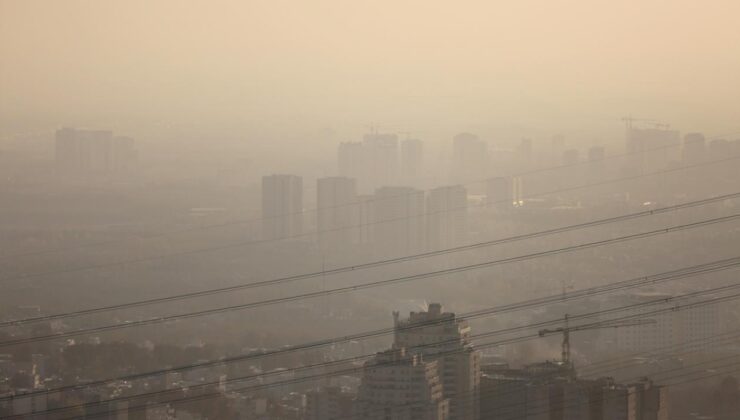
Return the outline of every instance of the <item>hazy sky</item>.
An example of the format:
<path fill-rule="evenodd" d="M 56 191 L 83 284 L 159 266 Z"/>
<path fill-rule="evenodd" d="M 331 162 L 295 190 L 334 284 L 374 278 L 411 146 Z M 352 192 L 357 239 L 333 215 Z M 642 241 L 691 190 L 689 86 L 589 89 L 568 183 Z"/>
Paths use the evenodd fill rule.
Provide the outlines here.
<path fill-rule="evenodd" d="M 524 125 L 543 130 L 573 129 L 580 126 L 619 127 L 619 117 L 627 113 L 664 120 L 683 130 L 740 131 L 740 1 L 624 0 L 409 1 L 311 0 L 0 0 L 0 113 L 5 123 L 32 118 L 57 124 L 96 121 L 119 125 L 160 122 L 229 127 L 255 125 L 323 127 L 375 123 L 412 130 L 460 127 Z"/>

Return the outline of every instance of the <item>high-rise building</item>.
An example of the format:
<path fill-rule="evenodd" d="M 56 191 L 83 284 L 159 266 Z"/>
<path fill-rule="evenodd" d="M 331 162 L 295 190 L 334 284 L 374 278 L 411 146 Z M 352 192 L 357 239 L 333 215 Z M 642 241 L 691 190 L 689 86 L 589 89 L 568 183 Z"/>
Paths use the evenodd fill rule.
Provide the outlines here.
<path fill-rule="evenodd" d="M 605 148 L 602 146 L 593 146 L 588 149 L 588 153 L 587 157 L 589 162 L 594 163 L 604 160 L 605 156 Z"/>
<path fill-rule="evenodd" d="M 441 379 L 444 397 L 450 401 L 450 420 L 479 420 L 480 355 L 470 342 L 470 328 L 467 321 L 456 318 L 454 313 L 443 312 L 440 303 L 429 304 L 428 310 L 424 312 L 411 312 L 408 319 L 400 320 L 398 312 L 394 312 L 394 348 L 405 348 L 411 353 L 424 355 L 425 360 L 436 361 L 439 365 L 439 375 Z"/>
<path fill-rule="evenodd" d="M 352 242 L 353 228 L 353 213 L 356 207 L 356 183 L 354 179 L 343 177 L 328 177 L 317 180 L 317 229 L 319 242 L 326 247 L 336 247 L 345 246 Z"/>
<path fill-rule="evenodd" d="M 338 153 L 338 169 L 340 175 L 356 179 L 358 191 L 364 193 L 369 193 L 380 187 L 395 184 L 399 176 L 399 154 L 398 137 L 394 134 L 374 133 L 364 135 L 362 142 L 345 142 L 339 144 Z"/>
<path fill-rule="evenodd" d="M 294 175 L 276 174 L 262 177 L 262 222 L 263 238 L 268 240 L 288 238 L 302 233 L 303 217 L 303 191 L 302 178 Z"/>
<path fill-rule="evenodd" d="M 467 190 L 463 187 L 458 185 L 439 187 L 431 190 L 427 198 L 427 248 L 431 250 L 437 250 L 461 245 L 465 243 L 467 238 L 468 219 L 467 208 Z"/>
<path fill-rule="evenodd" d="M 423 141 L 416 139 L 406 139 L 401 142 L 401 174 L 404 182 L 409 183 L 417 183 L 421 174 L 423 161 Z"/>
<path fill-rule="evenodd" d="M 680 133 L 674 130 L 660 129 L 651 129 L 629 128 L 627 132 L 626 148 L 626 152 L 633 155 L 628 158 L 628 169 L 633 172 L 642 173 L 647 171 L 664 169 L 671 161 L 677 161 L 679 157 Z"/>
<path fill-rule="evenodd" d="M 682 160 L 684 164 L 693 165 L 701 162 L 704 160 L 706 152 L 706 141 L 704 135 L 700 133 L 689 133 L 684 136 L 682 155 Z"/>
<path fill-rule="evenodd" d="M 453 418 L 448 416 L 449 410 L 448 401 L 444 395 L 437 361 L 426 361 L 422 355 L 409 353 L 404 348 L 395 348 L 378 354 L 365 364 L 356 402 L 355 420 L 447 420 Z"/>
<path fill-rule="evenodd" d="M 410 187 L 382 187 L 377 190 L 372 201 L 373 209 L 372 234 L 374 242 L 377 248 L 393 255 L 406 255 L 418 252 L 424 247 L 424 192 Z"/>
<path fill-rule="evenodd" d="M 665 388 L 655 385 L 651 380 L 644 378 L 639 381 L 628 385 L 628 420 L 668 420 L 668 408 L 667 393 Z"/>
<path fill-rule="evenodd" d="M 95 174 L 104 174 L 131 170 L 137 159 L 134 140 L 128 137 L 114 136 L 111 130 L 86 130 L 70 128 L 63 128 L 56 131 L 55 140 L 55 158 L 58 174 L 74 175 Z"/>
<path fill-rule="evenodd" d="M 473 134 L 469 133 L 462 133 L 457 135 L 453 139 L 453 152 L 452 175 L 454 183 L 467 184 L 484 178 L 487 174 L 488 156 L 488 147 L 486 143 Z"/>
<path fill-rule="evenodd" d="M 353 208 L 352 217 L 353 217 L 351 238 L 353 243 L 363 245 L 368 245 L 374 243 L 374 239 L 375 227 L 374 223 L 375 217 L 374 213 L 375 211 L 375 195 L 358 195 L 356 198 L 356 203 Z"/>
<path fill-rule="evenodd" d="M 363 146 L 361 142 L 341 142 L 338 147 L 338 172 L 340 176 L 356 179 L 361 179 L 364 175 L 363 171 L 365 167 L 365 161 L 363 151 Z"/>
<path fill-rule="evenodd" d="M 715 139 L 708 142 L 706 149 L 707 158 L 711 160 L 716 160 L 725 157 L 733 155 L 731 144 L 732 143 L 725 139 Z"/>
<path fill-rule="evenodd" d="M 526 366 L 522 369 L 511 369 L 506 366 L 485 366 L 481 381 L 481 393 L 480 406 L 481 418 L 494 418 L 500 420 L 531 419 L 564 420 L 589 420 L 598 419 L 621 420 L 667 420 L 666 389 L 654 385 L 651 381 L 646 379 L 634 384 L 627 385 L 616 383 L 612 378 L 582 379 L 577 377 L 571 365 L 565 365 L 560 362 L 544 362 Z"/>
<path fill-rule="evenodd" d="M 366 173 L 368 188 L 373 189 L 396 184 L 399 173 L 398 167 L 399 161 L 399 155 L 398 136 L 393 134 L 369 133 L 363 136 L 363 141 L 362 143 L 367 164 L 367 173 Z"/>

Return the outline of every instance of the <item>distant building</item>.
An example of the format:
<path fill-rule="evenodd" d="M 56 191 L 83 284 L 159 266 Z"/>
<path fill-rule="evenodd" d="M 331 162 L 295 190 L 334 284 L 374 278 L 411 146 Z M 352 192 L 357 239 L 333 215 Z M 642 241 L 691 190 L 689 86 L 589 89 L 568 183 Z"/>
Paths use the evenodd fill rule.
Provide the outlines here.
<path fill-rule="evenodd" d="M 351 393 L 343 391 L 340 387 L 325 387 L 320 389 L 309 391 L 306 395 L 306 406 L 304 420 L 344 420 L 352 418 L 353 412 L 354 399 L 355 395 Z"/>
<path fill-rule="evenodd" d="M 407 255 L 420 251 L 424 245 L 424 208 L 425 200 L 423 191 L 408 187 L 382 187 L 377 190 L 372 201 L 373 209 L 372 234 L 374 242 L 377 248 L 394 255 Z"/>
<path fill-rule="evenodd" d="M 354 179 L 343 177 L 328 177 L 317 180 L 317 229 L 319 242 L 325 247 L 334 248 L 352 243 L 353 228 L 353 212 L 356 208 L 356 183 Z"/>
<path fill-rule="evenodd" d="M 408 319 L 400 320 L 398 312 L 394 312 L 394 349 L 405 348 L 411 353 L 424 355 L 424 359 L 439 362 L 439 375 L 441 379 L 444 397 L 450 401 L 450 420 L 479 420 L 480 353 L 470 343 L 470 328 L 467 321 L 456 318 L 454 313 L 443 312 L 440 303 L 432 303 L 426 312 L 411 312 Z"/>
<path fill-rule="evenodd" d="M 356 420 L 450 420 L 448 401 L 444 396 L 437 361 L 425 361 L 423 355 L 408 353 L 402 348 L 396 348 L 376 354 L 375 358 L 365 364 L 356 402 Z"/>
<path fill-rule="evenodd" d="M 361 142 L 341 142 L 338 147 L 338 171 L 339 175 L 351 178 L 358 178 L 362 176 L 362 170 L 364 166 L 364 160 L 362 144 Z"/>
<path fill-rule="evenodd" d="M 423 141 L 416 139 L 406 139 L 401 142 L 401 156 L 400 154 L 401 172 L 402 178 L 405 183 L 411 183 L 415 184 L 418 181 L 421 174 L 423 162 Z"/>
<path fill-rule="evenodd" d="M 628 385 L 628 420 L 668 420 L 668 395 L 666 389 L 656 385 L 646 377 L 641 380 Z"/>
<path fill-rule="evenodd" d="M 571 367 L 558 362 L 545 362 L 526 366 L 522 369 L 513 369 L 499 366 L 483 367 L 480 406 L 481 418 L 494 418 L 498 420 L 591 420 L 595 419 L 612 420 L 668 420 L 668 411 L 665 389 L 655 385 L 649 379 L 628 385 L 618 384 L 610 378 L 590 379 L 578 379 Z"/>
<path fill-rule="evenodd" d="M 126 171 L 132 169 L 137 159 L 134 140 L 128 137 L 114 136 L 112 131 L 106 130 L 86 130 L 70 128 L 63 128 L 56 131 L 55 140 L 55 159 L 57 171 L 60 175 L 72 175 L 103 174 Z"/>
<path fill-rule="evenodd" d="M 716 160 L 721 159 L 725 157 L 733 155 L 732 143 L 725 139 L 716 139 L 709 141 L 706 150 L 707 158 L 711 160 Z"/>
<path fill-rule="evenodd" d="M 362 142 L 344 142 L 339 144 L 338 151 L 338 165 L 339 175 L 356 179 L 358 192 L 369 193 L 380 187 L 396 184 L 399 176 L 399 148 L 397 135 L 393 134 L 370 133 L 363 136 Z"/>
<path fill-rule="evenodd" d="M 587 157 L 589 162 L 594 163 L 604 160 L 606 154 L 604 146 L 593 146 L 588 149 L 588 153 Z"/>
<path fill-rule="evenodd" d="M 682 155 L 682 160 L 684 164 L 692 165 L 704 161 L 706 153 L 706 141 L 704 135 L 700 133 L 689 133 L 684 136 Z"/>
<path fill-rule="evenodd" d="M 453 150 L 452 177 L 453 183 L 460 184 L 467 184 L 485 178 L 487 172 L 488 158 L 488 147 L 486 143 L 473 134 L 469 133 L 463 133 L 456 135 L 453 139 Z"/>
<path fill-rule="evenodd" d="M 463 186 L 451 186 L 439 187 L 431 190 L 427 198 L 427 248 L 431 250 L 437 250 L 461 245 L 466 242 L 468 225 L 467 202 L 467 191 Z"/>
<path fill-rule="evenodd" d="M 303 217 L 303 191 L 302 178 L 294 175 L 281 175 L 277 174 L 262 177 L 262 218 L 263 238 L 268 240 L 288 238 L 302 233 Z"/>
<path fill-rule="evenodd" d="M 367 171 L 366 175 L 369 189 L 374 189 L 385 186 L 396 184 L 399 174 L 399 153 L 398 136 L 394 134 L 369 133 L 363 136 L 363 141 L 362 143 L 367 164 Z"/>
<path fill-rule="evenodd" d="M 674 130 L 660 129 L 651 129 L 629 128 L 627 132 L 626 147 L 626 152 L 633 155 L 628 158 L 628 171 L 641 173 L 664 169 L 671 161 L 677 161 L 680 153 L 679 147 L 681 143 L 680 138 L 680 133 Z"/>
<path fill-rule="evenodd" d="M 376 225 L 374 224 L 375 218 L 375 195 L 358 195 L 356 198 L 356 203 L 353 209 L 352 218 L 353 216 L 353 227 L 351 237 L 353 243 L 363 245 L 373 244 Z"/>

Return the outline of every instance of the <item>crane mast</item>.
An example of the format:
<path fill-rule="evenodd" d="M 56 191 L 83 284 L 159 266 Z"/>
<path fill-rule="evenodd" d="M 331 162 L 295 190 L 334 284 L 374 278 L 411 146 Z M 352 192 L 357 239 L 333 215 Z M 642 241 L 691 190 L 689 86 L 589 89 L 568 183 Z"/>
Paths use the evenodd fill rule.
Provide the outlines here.
<path fill-rule="evenodd" d="M 565 314 L 563 327 L 552 329 L 543 329 L 539 331 L 539 336 L 543 337 L 550 334 L 558 333 L 562 333 L 563 337 L 561 345 L 561 357 L 563 364 L 568 365 L 571 363 L 571 356 L 570 333 L 573 331 L 578 331 L 609 328 L 614 328 L 652 324 L 657 322 L 652 319 L 640 319 L 611 322 L 607 321 L 603 322 L 576 326 L 571 327 L 569 321 L 569 314 Z"/>

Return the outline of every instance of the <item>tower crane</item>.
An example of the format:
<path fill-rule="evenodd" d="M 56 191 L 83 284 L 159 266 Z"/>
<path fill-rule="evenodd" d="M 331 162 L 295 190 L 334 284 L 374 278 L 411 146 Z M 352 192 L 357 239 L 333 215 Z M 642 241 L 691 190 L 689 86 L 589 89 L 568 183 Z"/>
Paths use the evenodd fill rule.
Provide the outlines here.
<path fill-rule="evenodd" d="M 610 328 L 614 328 L 652 324 L 656 324 L 656 321 L 652 319 L 643 319 L 629 320 L 618 322 L 608 322 L 582 325 L 570 327 L 569 322 L 569 316 L 567 313 L 564 318 L 564 325 L 565 326 L 553 329 L 543 329 L 539 331 L 539 336 L 543 337 L 550 334 L 559 333 L 563 333 L 562 350 L 561 355 L 563 364 L 568 365 L 571 363 L 570 345 L 570 332 L 588 330 Z"/>
<path fill-rule="evenodd" d="M 638 118 L 634 118 L 630 115 L 622 118 L 621 120 L 625 123 L 625 127 L 628 131 L 633 128 L 635 122 L 639 122 L 644 123 L 648 125 L 651 125 L 659 129 L 663 129 L 667 130 L 670 128 L 670 124 L 660 122 L 660 121 L 653 119 Z"/>
<path fill-rule="evenodd" d="M 637 118 L 633 118 L 632 115 L 627 115 L 629 116 L 626 116 L 621 119 L 625 124 L 625 128 L 628 130 L 632 128 L 633 128 L 633 123 L 637 122 L 652 123 L 657 121 L 653 119 Z"/>

